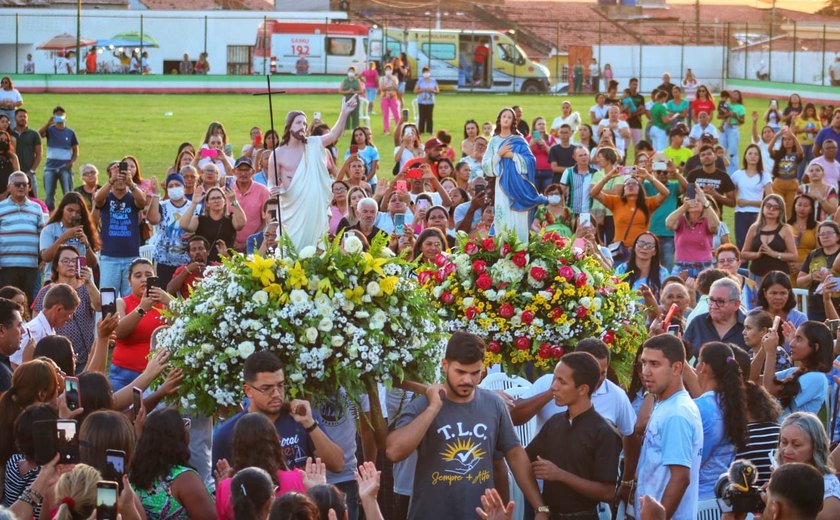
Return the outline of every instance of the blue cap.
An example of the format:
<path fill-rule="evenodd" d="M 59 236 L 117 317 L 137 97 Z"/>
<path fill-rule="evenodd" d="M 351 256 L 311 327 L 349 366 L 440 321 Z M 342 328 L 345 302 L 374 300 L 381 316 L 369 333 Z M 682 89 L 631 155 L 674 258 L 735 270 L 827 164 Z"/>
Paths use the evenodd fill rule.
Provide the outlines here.
<path fill-rule="evenodd" d="M 164 185 L 165 189 L 168 185 L 170 181 L 175 180 L 179 182 L 183 185 L 185 185 L 185 182 L 183 176 L 179 173 L 172 173 L 168 175 L 167 176 Z"/>

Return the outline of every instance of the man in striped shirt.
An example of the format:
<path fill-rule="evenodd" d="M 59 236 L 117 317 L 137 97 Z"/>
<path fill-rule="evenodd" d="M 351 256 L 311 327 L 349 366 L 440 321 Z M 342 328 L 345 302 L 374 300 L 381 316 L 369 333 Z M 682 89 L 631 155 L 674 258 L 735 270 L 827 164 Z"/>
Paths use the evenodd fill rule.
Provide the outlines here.
<path fill-rule="evenodd" d="M 34 291 L 38 274 L 39 252 L 39 237 L 43 227 L 41 207 L 27 198 L 29 187 L 29 178 L 25 173 L 18 171 L 10 175 L 8 183 L 8 197 L 0 203 L 0 286 L 12 285 L 24 291 L 30 299 L 35 297 Z"/>

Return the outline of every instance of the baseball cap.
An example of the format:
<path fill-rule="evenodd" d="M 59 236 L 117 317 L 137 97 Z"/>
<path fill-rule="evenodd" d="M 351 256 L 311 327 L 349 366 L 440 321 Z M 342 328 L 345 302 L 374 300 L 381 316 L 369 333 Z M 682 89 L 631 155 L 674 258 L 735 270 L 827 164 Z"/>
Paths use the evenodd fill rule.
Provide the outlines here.
<path fill-rule="evenodd" d="M 440 140 L 434 137 L 425 142 L 424 147 L 427 150 L 441 147 L 444 144 Z"/>
<path fill-rule="evenodd" d="M 234 165 L 234 169 L 238 168 L 240 165 L 245 164 L 249 166 L 251 168 L 253 168 L 253 163 L 251 159 L 247 157 L 241 157 L 236 160 L 236 161 Z"/>

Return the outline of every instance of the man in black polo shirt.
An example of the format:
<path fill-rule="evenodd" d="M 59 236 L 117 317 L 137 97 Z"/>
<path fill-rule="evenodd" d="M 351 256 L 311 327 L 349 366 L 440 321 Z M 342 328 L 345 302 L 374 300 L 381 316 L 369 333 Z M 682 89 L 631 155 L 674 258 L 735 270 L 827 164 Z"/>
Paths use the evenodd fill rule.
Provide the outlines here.
<path fill-rule="evenodd" d="M 700 159 L 701 167 L 695 169 L 688 174 L 686 178 L 689 183 L 696 183 L 698 188 L 702 188 L 707 196 L 713 197 L 719 209 L 719 214 L 722 213 L 723 206 L 735 207 L 735 186 L 727 172 L 717 168 L 715 163 L 716 157 L 713 146 L 708 145 L 701 146 L 698 154 Z"/>
<path fill-rule="evenodd" d="M 591 396 L 600 381 L 600 369 L 597 361 L 593 355 L 585 352 L 575 352 L 565 355 L 557 365 L 551 387 L 555 403 L 560 406 L 567 406 L 567 410 L 550 418 L 526 449 L 536 478 L 544 480 L 542 495 L 553 517 L 561 518 L 565 515 L 574 515 L 575 520 L 598 520 L 597 506 L 599 502 L 609 501 L 613 498 L 618 474 L 618 461 L 621 448 L 621 439 L 617 431 L 592 407 Z"/>
<path fill-rule="evenodd" d="M 647 112 L 645 102 L 645 97 L 638 92 L 639 79 L 635 78 L 631 78 L 628 87 L 630 91 L 631 98 L 637 108 L 634 112 L 630 113 L 627 122 L 631 132 L 631 137 L 635 146 L 643 139 L 644 135 L 641 117 Z M 629 149 L 628 145 L 625 149 Z"/>
<path fill-rule="evenodd" d="M 569 124 L 564 124 L 559 127 L 558 134 L 559 141 L 549 149 L 548 159 L 550 163 L 553 174 L 553 183 L 559 183 L 565 171 L 576 164 L 574 156 L 575 149 L 575 145 L 571 144 L 572 130 Z"/>

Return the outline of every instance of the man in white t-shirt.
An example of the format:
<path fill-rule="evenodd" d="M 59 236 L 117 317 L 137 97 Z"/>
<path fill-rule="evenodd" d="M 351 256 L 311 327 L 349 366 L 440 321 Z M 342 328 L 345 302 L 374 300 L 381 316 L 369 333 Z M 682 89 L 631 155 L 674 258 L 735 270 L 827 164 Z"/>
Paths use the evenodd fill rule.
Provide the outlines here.
<path fill-rule="evenodd" d="M 698 122 L 692 128 L 688 136 L 690 142 L 690 146 L 693 147 L 700 141 L 703 136 L 711 136 L 715 144 L 719 139 L 719 134 L 717 129 L 711 122 L 710 114 L 706 112 L 700 112 L 698 115 Z"/>
<path fill-rule="evenodd" d="M 835 61 L 829 67 L 829 73 L 832 86 L 840 86 L 840 54 L 835 56 Z"/>
<path fill-rule="evenodd" d="M 615 427 L 622 436 L 629 436 L 633 431 L 636 420 L 636 415 L 625 392 L 614 383 L 606 379 L 611 354 L 605 343 L 599 339 L 590 338 L 579 341 L 574 352 L 588 352 L 596 358 L 600 367 L 601 375 L 598 385 L 592 395 L 592 403 L 598 413 Z M 516 400 L 510 411 L 512 419 L 515 425 L 523 424 L 536 415 L 537 421 L 536 434 L 551 417 L 564 411 L 566 407 L 556 405 L 552 394 L 551 385 L 555 374 L 549 373 L 537 379 L 529 391 Z"/>
<path fill-rule="evenodd" d="M 626 155 L 627 140 L 631 138 L 631 132 L 628 123 L 619 119 L 620 111 L 618 105 L 614 105 L 609 108 L 607 118 L 601 120 L 596 128 L 594 139 L 598 142 L 601 131 L 605 128 L 611 129 L 613 133 L 616 147 L 620 150 L 622 155 Z"/>
<path fill-rule="evenodd" d="M 484 153 L 486 152 L 487 144 L 487 139 L 481 136 L 477 137 L 473 146 L 473 153 L 462 160 L 470 166 L 470 181 L 478 177 L 484 177 L 484 173 L 482 164 Z"/>
<path fill-rule="evenodd" d="M 822 155 L 812 160 L 810 164 L 819 164 L 823 169 L 825 173 L 824 182 L 837 188 L 840 181 L 840 161 L 837 161 L 838 143 L 832 139 L 826 139 L 823 143 Z"/>
<path fill-rule="evenodd" d="M 64 327 L 73 317 L 76 310 L 80 303 L 79 297 L 75 290 L 67 284 L 58 283 L 52 285 L 44 297 L 43 304 L 43 310 L 34 318 L 24 325 L 24 333 L 21 339 L 20 349 L 11 356 L 10 360 L 13 369 L 23 363 L 32 359 L 34 348 L 42 338 L 56 335 L 55 329 Z"/>

